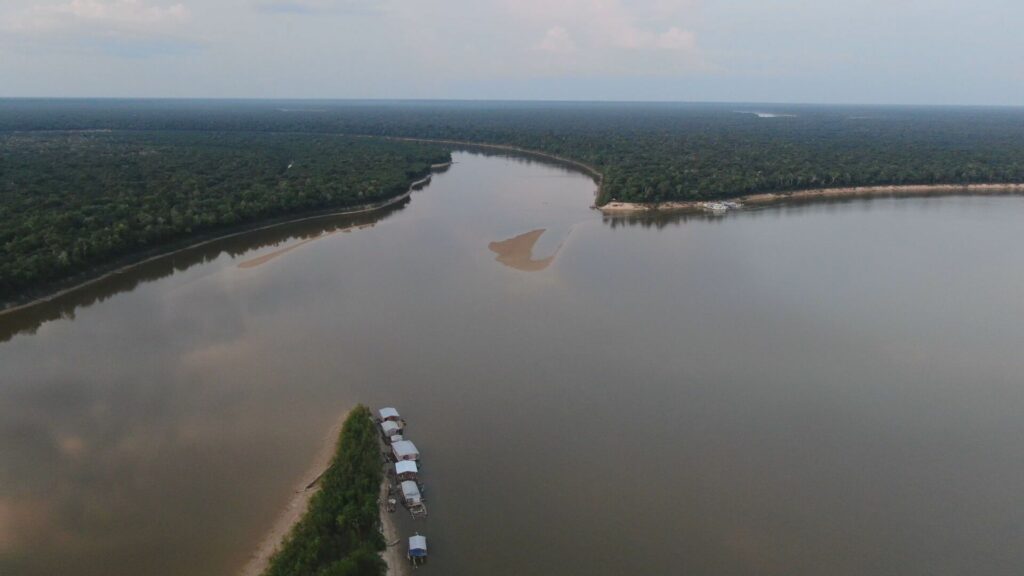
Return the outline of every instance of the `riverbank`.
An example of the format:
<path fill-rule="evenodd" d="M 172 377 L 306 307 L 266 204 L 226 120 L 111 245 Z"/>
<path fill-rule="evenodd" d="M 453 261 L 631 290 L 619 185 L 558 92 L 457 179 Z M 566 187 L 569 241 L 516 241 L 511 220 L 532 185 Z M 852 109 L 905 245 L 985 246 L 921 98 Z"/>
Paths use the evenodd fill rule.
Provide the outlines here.
<path fill-rule="evenodd" d="M 186 251 L 196 249 L 220 241 L 250 233 L 317 219 L 372 213 L 390 208 L 408 200 L 414 191 L 421 189 L 429 183 L 433 173 L 446 170 L 452 163 L 433 164 L 427 175 L 411 183 L 406 191 L 398 195 L 376 202 L 302 214 L 277 219 L 263 220 L 221 231 L 198 235 L 120 259 L 107 265 L 98 266 L 91 270 L 77 274 L 68 279 L 34 291 L 32 296 L 10 302 L 0 303 L 0 316 L 45 303 L 75 292 L 142 265 L 163 259 Z"/>
<path fill-rule="evenodd" d="M 777 204 L 830 200 L 885 197 L 917 197 L 971 195 L 1017 195 L 1024 194 L 1024 183 L 1008 183 L 1006 184 L 943 184 L 874 186 L 812 189 L 792 192 L 768 193 L 761 193 L 725 199 L 746 205 L 765 206 Z M 606 215 L 650 213 L 706 213 L 705 201 L 692 201 L 648 203 L 610 202 L 597 208 Z"/>
<path fill-rule="evenodd" d="M 316 481 L 310 483 L 308 489 L 318 483 L 319 489 L 308 501 L 308 506 L 296 523 L 287 532 L 276 551 L 271 555 L 262 572 L 263 576 L 293 576 L 297 574 L 383 574 L 385 566 L 379 554 L 384 547 L 383 536 L 379 530 L 379 487 L 384 477 L 377 428 L 368 408 L 358 404 L 345 418 L 330 465 Z"/>
<path fill-rule="evenodd" d="M 319 481 L 331 462 L 345 418 L 344 414 L 333 425 L 325 437 L 310 467 L 301 478 L 301 482 L 294 487 L 294 493 L 269 530 L 259 543 L 253 554 L 240 572 L 238 576 L 261 576 L 266 570 L 271 558 L 295 524 L 299 522 L 307 509 L 311 498 L 319 491 Z"/>
<path fill-rule="evenodd" d="M 388 491 L 388 483 L 387 472 L 381 482 L 379 500 L 381 531 L 385 541 L 386 548 L 381 553 L 381 557 L 387 565 L 387 576 L 411 576 L 412 568 L 410 563 L 403 553 L 407 545 L 407 537 L 403 538 L 397 526 L 393 513 L 389 513 L 386 508 L 386 503 L 389 496 Z"/>

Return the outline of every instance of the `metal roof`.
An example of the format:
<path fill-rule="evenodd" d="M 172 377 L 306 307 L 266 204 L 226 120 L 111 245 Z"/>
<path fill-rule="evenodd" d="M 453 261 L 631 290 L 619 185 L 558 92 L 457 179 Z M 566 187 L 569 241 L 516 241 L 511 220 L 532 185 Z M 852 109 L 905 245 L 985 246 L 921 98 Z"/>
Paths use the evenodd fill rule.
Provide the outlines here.
<path fill-rule="evenodd" d="M 392 447 L 395 457 L 400 460 L 406 459 L 409 457 L 418 458 L 419 453 L 414 444 L 411 441 L 405 440 L 392 443 Z"/>
<path fill-rule="evenodd" d="M 398 433 L 402 430 L 402 426 L 398 423 L 393 421 L 385 421 L 381 423 L 381 428 L 385 435 L 389 436 Z"/>
<path fill-rule="evenodd" d="M 406 500 L 418 501 L 422 498 L 417 484 L 414 481 L 408 480 L 401 483 L 401 489 Z"/>
<path fill-rule="evenodd" d="M 396 473 L 399 474 L 412 473 L 414 474 L 418 472 L 418 468 L 415 461 L 400 461 L 395 464 Z"/>
<path fill-rule="evenodd" d="M 417 534 L 409 538 L 409 549 L 411 554 L 416 555 L 426 555 L 427 547 L 426 537 Z M 416 552 L 421 552 L 421 554 L 416 554 Z"/>
<path fill-rule="evenodd" d="M 381 418 L 385 420 L 389 418 L 399 418 L 399 413 L 395 408 L 391 407 L 386 407 L 379 410 L 379 414 Z"/>

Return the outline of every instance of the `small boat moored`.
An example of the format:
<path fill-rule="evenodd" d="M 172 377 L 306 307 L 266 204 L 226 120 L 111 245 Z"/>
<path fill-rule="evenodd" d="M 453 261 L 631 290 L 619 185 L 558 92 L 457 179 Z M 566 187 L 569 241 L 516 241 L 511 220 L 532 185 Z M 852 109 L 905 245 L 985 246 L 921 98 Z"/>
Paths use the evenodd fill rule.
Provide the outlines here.
<path fill-rule="evenodd" d="M 408 480 L 401 482 L 400 487 L 404 504 L 414 518 L 418 518 L 425 517 L 427 513 L 423 498 L 418 485 L 415 481 Z"/>
<path fill-rule="evenodd" d="M 422 536 L 417 533 L 417 534 L 409 538 L 409 548 L 407 556 L 414 567 L 421 565 L 427 561 L 427 546 L 426 537 Z"/>

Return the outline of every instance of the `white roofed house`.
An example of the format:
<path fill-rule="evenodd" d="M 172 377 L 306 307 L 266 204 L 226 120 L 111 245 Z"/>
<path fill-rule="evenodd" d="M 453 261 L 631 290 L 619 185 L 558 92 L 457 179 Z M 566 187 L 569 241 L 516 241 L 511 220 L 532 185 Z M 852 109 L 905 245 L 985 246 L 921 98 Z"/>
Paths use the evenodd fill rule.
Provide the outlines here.
<path fill-rule="evenodd" d="M 379 410 L 379 416 L 381 421 L 388 421 L 401 422 L 401 418 L 398 412 L 395 408 L 391 407 L 386 407 Z"/>
<path fill-rule="evenodd" d="M 419 453 L 414 444 L 408 440 L 403 440 L 392 443 L 392 452 L 396 462 L 405 461 L 415 461 L 419 459 Z"/>
<path fill-rule="evenodd" d="M 420 565 L 426 561 L 427 557 L 427 546 L 426 537 L 417 534 L 409 538 L 409 548 L 407 556 L 414 566 Z"/>
<path fill-rule="evenodd" d="M 410 460 L 396 462 L 395 467 L 396 478 L 400 481 L 416 481 L 418 474 L 418 467 L 416 461 Z"/>
<path fill-rule="evenodd" d="M 381 431 L 385 438 L 389 438 L 402 433 L 403 427 L 401 422 L 390 420 L 383 420 L 380 425 Z"/>
<path fill-rule="evenodd" d="M 400 485 L 404 502 L 408 506 L 422 504 L 422 496 L 415 481 L 403 481 Z"/>
<path fill-rule="evenodd" d="M 404 481 L 400 483 L 400 487 L 404 504 L 415 518 L 426 516 L 427 512 L 422 495 L 416 482 L 412 481 Z"/>

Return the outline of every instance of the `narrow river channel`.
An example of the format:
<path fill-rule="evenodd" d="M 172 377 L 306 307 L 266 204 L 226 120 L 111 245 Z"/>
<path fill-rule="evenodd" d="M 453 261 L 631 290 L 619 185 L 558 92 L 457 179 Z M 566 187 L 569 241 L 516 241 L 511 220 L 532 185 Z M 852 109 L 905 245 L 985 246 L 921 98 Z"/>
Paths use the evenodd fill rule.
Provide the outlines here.
<path fill-rule="evenodd" d="M 398 406 L 423 457 L 430 517 L 418 527 L 431 538 L 431 561 L 422 573 L 448 576 L 678 574 L 740 575 L 1019 574 L 1024 562 L 1024 353 L 1024 250 L 1024 199 L 992 197 L 857 201 L 770 208 L 713 219 L 611 220 L 592 209 L 594 181 L 563 167 L 520 158 L 458 152 L 453 165 L 402 206 L 379 215 L 320 219 L 232 238 L 135 269 L 56 301 L 0 318 L 0 574 L 82 576 L 120 574 L 219 576 L 237 573 L 293 494 L 332 425 L 355 403 Z"/>

